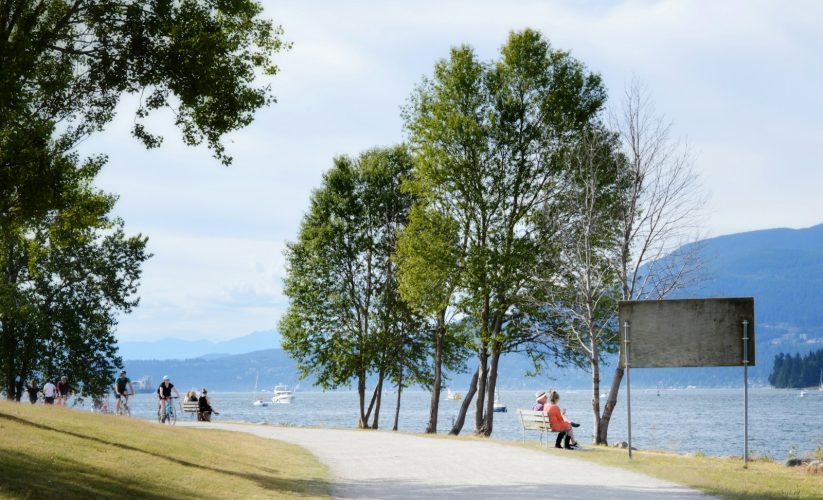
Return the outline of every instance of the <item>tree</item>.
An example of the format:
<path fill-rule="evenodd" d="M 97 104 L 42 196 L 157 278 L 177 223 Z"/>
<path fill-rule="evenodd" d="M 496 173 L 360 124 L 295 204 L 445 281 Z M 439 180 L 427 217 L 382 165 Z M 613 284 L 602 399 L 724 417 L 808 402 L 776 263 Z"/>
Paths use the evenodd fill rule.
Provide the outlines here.
<path fill-rule="evenodd" d="M 146 252 L 146 238 L 140 236 L 126 237 L 122 221 L 109 215 L 116 201 L 116 197 L 94 189 L 92 181 L 104 162 L 104 158 L 96 158 L 74 168 L 71 177 L 64 180 L 60 205 L 34 221 L 14 227 L 4 227 L 0 260 L 0 370 L 10 399 L 20 399 L 25 381 L 33 375 L 55 379 L 59 374 L 66 375 L 83 394 L 98 396 L 108 391 L 113 370 L 122 364 L 116 354 L 116 341 L 113 335 L 117 313 L 127 313 L 139 302 L 135 295 L 142 264 L 149 256 Z M 77 162 L 75 155 L 64 159 L 69 164 Z"/>
<path fill-rule="evenodd" d="M 616 250 L 621 300 L 660 299 L 679 289 L 686 288 L 701 277 L 700 245 L 696 243 L 700 221 L 700 210 L 703 204 L 699 178 L 692 166 L 688 147 L 671 139 L 671 124 L 656 114 L 648 92 L 638 81 L 632 81 L 627 87 L 623 102 L 613 127 L 620 135 L 626 166 L 622 171 L 625 177 L 621 183 L 621 202 L 619 206 L 619 236 Z M 617 396 L 624 372 L 618 363 L 600 422 L 600 432 L 596 439 L 596 444 L 608 444 L 607 437 L 610 418 L 617 402 Z"/>
<path fill-rule="evenodd" d="M 335 159 L 334 167 L 324 175 L 323 186 L 313 193 L 310 210 L 303 219 L 297 241 L 287 245 L 287 274 L 284 291 L 291 301 L 280 323 L 284 349 L 297 360 L 301 375 L 314 374 L 319 385 L 325 389 L 333 389 L 356 381 L 359 400 L 359 428 L 377 428 L 383 381 L 396 369 L 399 358 L 406 367 L 425 362 L 409 355 L 418 352 L 406 349 L 407 337 L 420 331 L 399 296 L 391 256 L 394 251 L 396 234 L 406 221 L 414 196 L 401 191 L 400 184 L 411 172 L 411 159 L 404 147 L 368 150 L 356 159 L 341 157 Z M 367 408 L 366 403 L 366 378 L 376 372 L 377 382 Z"/>
<path fill-rule="evenodd" d="M 593 439 L 599 435 L 600 415 L 600 365 L 604 354 L 617 351 L 616 307 L 619 290 L 617 275 L 616 243 L 619 239 L 618 222 L 622 174 L 624 164 L 616 135 L 599 126 L 582 134 L 578 142 L 570 148 L 562 173 L 562 186 L 557 196 L 544 210 L 544 231 L 548 232 L 559 250 L 558 269 L 541 270 L 545 297 L 550 301 L 540 306 L 553 310 L 572 347 L 582 353 L 592 376 Z"/>
<path fill-rule="evenodd" d="M 451 320 L 457 312 L 455 292 L 460 278 L 460 263 L 464 248 L 465 238 L 460 239 L 458 223 L 433 208 L 418 204 L 412 208 L 407 225 L 400 235 L 394 259 L 398 262 L 399 292 L 404 300 L 433 323 L 432 331 L 433 373 L 429 421 L 426 428 L 426 433 L 436 433 L 444 366 L 451 370 L 462 370 L 466 355 L 465 340 Z"/>
<path fill-rule="evenodd" d="M 413 185 L 422 201 L 458 224 L 458 233 L 466 238 L 459 290 L 460 307 L 473 334 L 478 360 L 478 377 L 466 396 L 476 393 L 475 432 L 489 437 L 493 429 L 493 403 L 500 355 L 533 343 L 540 333 L 539 312 L 528 299 L 535 288 L 534 270 L 552 265 L 553 254 L 546 241 L 541 241 L 533 225 L 536 212 L 553 193 L 560 154 L 571 137 L 584 128 L 601 109 L 606 96 L 599 77 L 586 71 L 582 64 L 564 52 L 554 50 L 540 34 L 530 29 L 511 34 L 501 50 L 501 60 L 489 64 L 478 61 L 471 47 L 464 46 L 452 49 L 449 59 L 437 62 L 432 79 L 423 79 L 403 113 L 416 159 Z M 465 400 L 458 419 L 462 420 L 468 405 Z"/>

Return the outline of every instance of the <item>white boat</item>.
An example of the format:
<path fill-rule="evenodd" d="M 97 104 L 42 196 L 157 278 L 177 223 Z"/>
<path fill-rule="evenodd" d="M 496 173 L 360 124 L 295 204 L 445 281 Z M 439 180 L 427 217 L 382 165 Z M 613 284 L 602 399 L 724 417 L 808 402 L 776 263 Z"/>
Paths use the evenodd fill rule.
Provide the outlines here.
<path fill-rule="evenodd" d="M 258 407 L 266 407 L 270 404 L 268 402 L 258 397 L 258 398 L 253 401 L 253 406 Z M 254 395 L 257 395 L 259 374 L 258 374 L 256 378 L 254 391 Z"/>
<path fill-rule="evenodd" d="M 801 390 L 799 396 L 800 397 L 804 397 L 806 396 L 806 392 Z"/>
<path fill-rule="evenodd" d="M 454 392 L 450 389 L 447 389 L 447 393 L 446 398 L 448 400 L 461 400 L 462 398 L 461 394 L 458 392 Z"/>
<path fill-rule="evenodd" d="M 277 385 L 274 389 L 274 395 L 272 398 L 272 402 L 276 404 L 291 404 L 294 399 L 294 391 L 290 390 L 287 385 L 281 385 Z"/>
<path fill-rule="evenodd" d="M 499 401 L 499 397 L 497 393 L 495 393 L 495 396 L 493 406 L 493 411 L 496 412 L 507 412 L 507 408 L 505 404 L 504 404 Z"/>

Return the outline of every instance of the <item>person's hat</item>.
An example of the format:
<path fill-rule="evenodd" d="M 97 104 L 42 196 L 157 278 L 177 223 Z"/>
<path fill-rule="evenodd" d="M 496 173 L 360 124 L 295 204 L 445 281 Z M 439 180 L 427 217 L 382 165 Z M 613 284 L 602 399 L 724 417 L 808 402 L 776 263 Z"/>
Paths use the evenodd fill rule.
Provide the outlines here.
<path fill-rule="evenodd" d="M 164 375 L 163 377 L 163 381 L 169 380 L 169 376 L 168 375 Z"/>
<path fill-rule="evenodd" d="M 536 393 L 535 394 L 535 399 L 536 401 L 547 395 L 545 391 L 540 391 Z"/>

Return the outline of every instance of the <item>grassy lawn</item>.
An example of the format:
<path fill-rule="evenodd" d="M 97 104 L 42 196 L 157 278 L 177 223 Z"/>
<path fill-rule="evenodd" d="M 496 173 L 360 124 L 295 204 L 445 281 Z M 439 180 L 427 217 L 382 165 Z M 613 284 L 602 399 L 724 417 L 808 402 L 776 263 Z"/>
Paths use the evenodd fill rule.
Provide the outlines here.
<path fill-rule="evenodd" d="M 625 450 L 588 445 L 583 450 L 571 452 L 550 448 L 547 452 L 562 454 L 640 473 L 692 487 L 707 493 L 728 499 L 782 499 L 786 498 L 809 499 L 823 499 L 823 474 L 810 474 L 802 467 L 786 467 L 780 462 L 760 459 L 749 462 L 747 470 L 743 468 L 742 457 L 728 458 L 686 455 L 649 451 L 633 451 L 631 463 Z"/>
<path fill-rule="evenodd" d="M 233 432 L 216 431 L 205 433 L 194 429 L 176 428 L 128 418 L 94 414 L 55 407 L 36 406 L 0 401 L 0 497 L 5 498 L 225 498 L 328 497 L 327 468 L 302 448 L 281 442 Z"/>

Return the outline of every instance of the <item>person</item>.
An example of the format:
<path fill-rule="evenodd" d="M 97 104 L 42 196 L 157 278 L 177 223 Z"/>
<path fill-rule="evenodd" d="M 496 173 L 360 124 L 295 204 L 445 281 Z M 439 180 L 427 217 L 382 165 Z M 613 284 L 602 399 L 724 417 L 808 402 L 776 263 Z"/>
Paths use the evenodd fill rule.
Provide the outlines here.
<path fill-rule="evenodd" d="M 557 403 L 559 399 L 559 395 L 556 391 L 552 390 L 549 399 L 550 404 L 546 408 L 546 413 L 548 414 L 550 427 L 553 431 L 561 432 L 558 436 L 555 446 L 561 448 L 560 444 L 561 440 L 565 437 L 563 448 L 571 450 L 578 446 L 571 427 L 577 427 L 580 425 L 569 421 L 565 416 L 565 412 L 561 410 Z"/>
<path fill-rule="evenodd" d="M 50 405 L 54 405 L 55 397 L 57 393 L 57 387 L 50 381 L 52 380 L 47 380 L 47 381 L 43 388 L 44 400 L 45 404 Z"/>
<path fill-rule="evenodd" d="M 544 411 L 544 407 L 547 399 L 546 391 L 540 391 L 535 394 L 535 403 L 533 406 L 533 411 Z"/>
<path fill-rule="evenodd" d="M 198 400 L 199 412 L 198 419 L 203 421 L 210 422 L 212 413 L 219 416 L 219 413 L 213 410 L 210 400 L 207 395 L 207 389 L 203 388 L 200 396 Z"/>
<path fill-rule="evenodd" d="M 175 397 L 179 397 L 179 393 L 174 387 L 167 375 L 164 375 L 161 383 L 157 391 L 159 398 L 161 417 L 161 422 L 165 422 L 166 414 L 166 404 L 172 404 L 170 400 L 173 392 Z"/>
<path fill-rule="evenodd" d="M 66 376 L 62 376 L 60 380 L 56 385 L 57 393 L 57 398 L 58 405 L 66 406 L 68 397 L 71 389 Z"/>
<path fill-rule="evenodd" d="M 126 371 L 121 369 L 119 376 L 115 381 L 113 385 L 114 387 L 116 403 L 115 404 L 115 414 L 120 414 L 121 402 L 121 396 L 126 405 L 128 404 L 128 396 L 134 394 L 134 390 L 130 380 L 126 375 Z"/>
<path fill-rule="evenodd" d="M 195 390 L 193 389 L 192 389 L 186 393 L 185 397 L 185 401 L 190 402 L 197 402 L 198 400 L 197 394 Z"/>
<path fill-rule="evenodd" d="M 36 404 L 38 398 L 38 394 L 40 389 L 37 383 L 36 379 L 32 379 L 29 384 L 26 390 L 27 390 L 31 404 Z"/>

